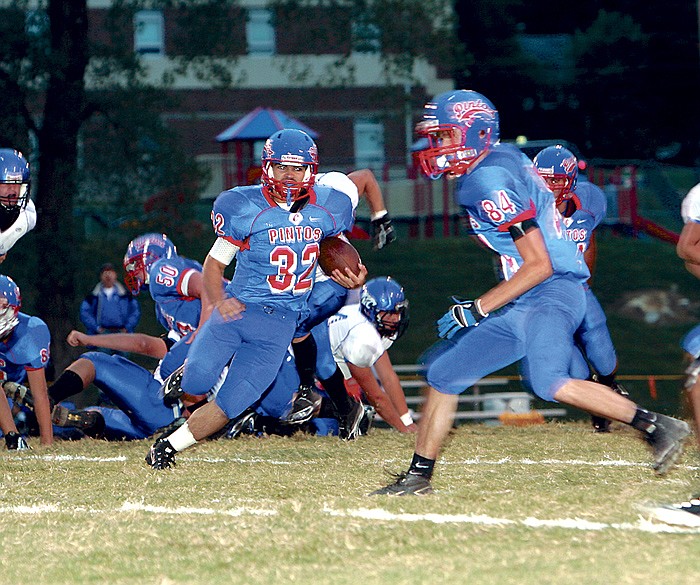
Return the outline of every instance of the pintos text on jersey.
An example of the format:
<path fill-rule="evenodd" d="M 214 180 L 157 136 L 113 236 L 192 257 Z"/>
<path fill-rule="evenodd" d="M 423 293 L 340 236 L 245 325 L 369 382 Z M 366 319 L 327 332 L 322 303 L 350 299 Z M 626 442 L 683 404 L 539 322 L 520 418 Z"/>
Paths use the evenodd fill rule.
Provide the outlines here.
<path fill-rule="evenodd" d="M 587 240 L 588 234 L 588 230 L 585 228 L 566 228 L 566 237 L 570 240 L 576 242 L 582 242 Z"/>
<path fill-rule="evenodd" d="M 268 230 L 268 236 L 270 244 L 290 243 L 299 242 L 319 242 L 323 237 L 323 229 L 315 227 L 298 225 L 300 226 L 296 226 L 282 227 Z"/>

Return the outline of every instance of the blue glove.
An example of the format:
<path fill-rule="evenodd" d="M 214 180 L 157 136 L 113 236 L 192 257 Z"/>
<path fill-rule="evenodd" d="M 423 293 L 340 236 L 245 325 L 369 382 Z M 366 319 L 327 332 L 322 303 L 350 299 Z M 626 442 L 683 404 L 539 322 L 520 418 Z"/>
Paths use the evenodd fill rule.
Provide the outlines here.
<path fill-rule="evenodd" d="M 456 304 L 452 305 L 445 315 L 438 320 L 436 324 L 438 329 L 438 337 L 445 339 L 451 339 L 459 329 L 476 326 L 489 314 L 484 315 L 478 309 L 475 301 L 461 301 L 455 297 L 451 297 Z"/>

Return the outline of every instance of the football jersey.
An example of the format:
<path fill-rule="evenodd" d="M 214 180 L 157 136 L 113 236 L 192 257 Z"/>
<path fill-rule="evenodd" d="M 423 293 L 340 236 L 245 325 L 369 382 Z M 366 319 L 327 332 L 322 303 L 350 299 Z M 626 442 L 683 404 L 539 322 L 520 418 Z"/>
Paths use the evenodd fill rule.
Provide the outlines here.
<path fill-rule="evenodd" d="M 19 323 L 7 339 L 0 341 L 0 379 L 22 382 L 26 379 L 26 370 L 36 370 L 45 368 L 49 362 L 50 352 L 50 333 L 48 327 L 43 320 L 35 316 L 31 316 L 18 312 Z"/>
<path fill-rule="evenodd" d="M 374 326 L 361 312 L 359 304 L 351 304 L 343 307 L 334 315 L 328 319 L 328 333 L 332 352 L 335 360 L 347 379 L 351 376 L 346 364 L 348 362 L 359 367 L 372 367 L 385 351 L 389 349 L 393 343 L 392 338 L 382 337 Z"/>
<path fill-rule="evenodd" d="M 307 204 L 299 211 L 291 213 L 266 196 L 259 185 L 233 188 L 220 194 L 214 203 L 212 218 L 216 235 L 239 247 L 233 278 L 226 288 L 227 293 L 243 302 L 278 307 L 300 312 L 305 309 L 306 301 L 314 283 L 320 240 L 340 233 L 351 228 L 353 221 L 353 209 L 348 197 L 334 189 L 322 186 L 314 187 Z"/>
<path fill-rule="evenodd" d="M 508 230 L 510 226 L 528 219 L 536 220 L 548 250 L 555 275 L 570 274 L 584 282 L 590 275 L 588 269 L 574 242 L 567 239 L 561 215 L 556 209 L 554 198 L 541 177 L 537 173 L 533 164 L 519 149 L 512 145 L 498 143 L 471 173 L 463 175 L 458 179 L 455 194 L 456 201 L 468 214 L 471 227 L 481 242 L 499 254 L 504 278 L 509 279 L 519 269 L 523 261 Z"/>
<path fill-rule="evenodd" d="M 202 266 L 199 262 L 179 256 L 169 258 L 162 258 L 153 264 L 149 273 L 149 291 L 155 303 L 156 316 L 161 325 L 177 339 L 198 328 L 201 309 L 201 302 L 199 298 L 189 295 L 188 290 L 189 279 L 196 272 L 202 272 Z"/>
<path fill-rule="evenodd" d="M 684 199 L 681 206 L 681 213 L 684 223 L 694 222 L 695 223 L 700 223 L 700 184 L 697 184 L 690 190 Z"/>
<path fill-rule="evenodd" d="M 603 191 L 595 185 L 579 177 L 577 185 L 573 195 L 568 201 L 568 205 L 563 214 L 563 221 L 567 238 L 576 243 L 580 251 L 584 252 L 588 247 L 594 230 L 605 217 L 607 209 L 607 200 Z"/>
<path fill-rule="evenodd" d="M 19 215 L 12 225 L 5 230 L 0 232 L 0 255 L 5 255 L 14 245 L 19 239 L 34 228 L 36 224 L 36 219 L 37 215 L 34 202 L 30 199 L 24 209 L 20 211 Z"/>

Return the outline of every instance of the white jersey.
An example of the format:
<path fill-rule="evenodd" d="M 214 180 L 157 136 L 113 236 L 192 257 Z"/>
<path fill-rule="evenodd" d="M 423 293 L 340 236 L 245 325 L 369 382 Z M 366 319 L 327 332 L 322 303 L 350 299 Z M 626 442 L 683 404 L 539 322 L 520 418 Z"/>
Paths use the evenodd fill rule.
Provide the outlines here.
<path fill-rule="evenodd" d="M 694 222 L 695 223 L 700 223 L 700 183 L 697 183 L 688 193 L 682 202 L 681 213 L 684 223 Z"/>
<path fill-rule="evenodd" d="M 359 367 L 372 367 L 383 354 L 393 344 L 393 340 L 381 336 L 371 322 L 361 313 L 359 304 L 351 304 L 343 307 L 334 315 L 328 319 L 330 345 L 336 362 L 343 372 L 346 379 L 352 377 L 345 362 L 349 362 Z"/>
<path fill-rule="evenodd" d="M 317 174 L 315 180 L 315 184 L 322 186 L 330 187 L 347 195 L 351 202 L 354 216 L 359 200 L 359 192 L 357 187 L 349 177 L 343 173 L 335 171 Z M 315 281 L 318 282 L 331 278 L 317 265 Z M 347 241 L 347 238 L 341 233 L 339 236 Z"/>
<path fill-rule="evenodd" d="M 25 209 L 21 210 L 20 214 L 13 224 L 4 231 L 0 232 L 0 255 L 5 255 L 14 245 L 19 239 L 35 227 L 37 214 L 34 202 L 30 199 L 27 203 Z"/>

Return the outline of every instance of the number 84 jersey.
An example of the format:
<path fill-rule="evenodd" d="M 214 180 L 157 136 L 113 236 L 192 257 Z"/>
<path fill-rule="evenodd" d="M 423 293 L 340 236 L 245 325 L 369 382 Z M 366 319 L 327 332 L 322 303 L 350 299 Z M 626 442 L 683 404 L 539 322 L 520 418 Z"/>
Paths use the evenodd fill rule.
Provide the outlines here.
<path fill-rule="evenodd" d="M 235 187 L 221 193 L 214 203 L 212 218 L 216 235 L 239 247 L 233 279 L 227 287 L 227 293 L 243 302 L 283 307 L 295 311 L 304 311 L 308 295 L 313 287 L 320 240 L 351 229 L 354 218 L 351 201 L 345 194 L 329 187 L 316 186 L 310 195 L 308 203 L 292 214 L 264 194 L 260 186 Z"/>

